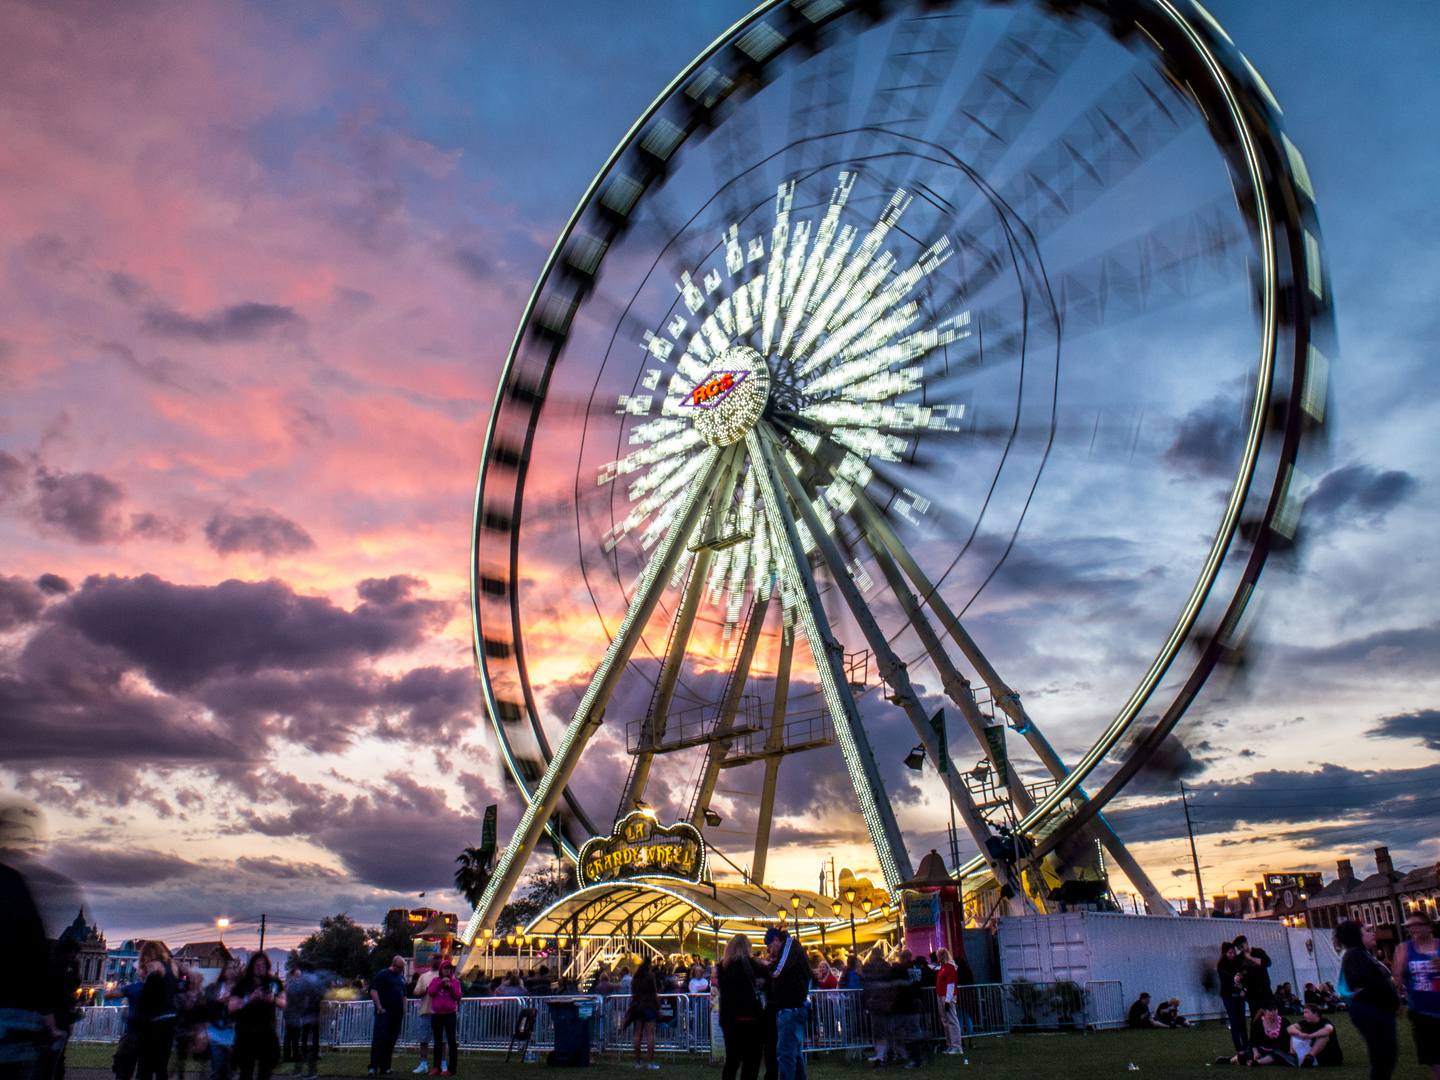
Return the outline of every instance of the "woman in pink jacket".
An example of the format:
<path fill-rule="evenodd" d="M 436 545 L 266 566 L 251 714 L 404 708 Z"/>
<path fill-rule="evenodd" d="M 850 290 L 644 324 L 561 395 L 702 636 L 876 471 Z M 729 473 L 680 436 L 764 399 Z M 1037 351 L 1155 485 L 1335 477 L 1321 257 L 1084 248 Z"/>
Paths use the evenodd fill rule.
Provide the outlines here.
<path fill-rule="evenodd" d="M 458 1069 L 457 1024 L 457 1011 L 463 992 L 459 979 L 455 976 L 455 963 L 448 958 L 442 963 L 440 976 L 430 982 L 425 991 L 430 1000 L 432 1037 L 437 1057 L 443 1058 L 447 1067 L 443 1072 L 443 1076 L 452 1076 Z M 448 1056 L 443 1055 L 442 1046 L 448 1037 Z M 439 1075 L 442 1071 L 432 1067 L 429 1075 Z"/>

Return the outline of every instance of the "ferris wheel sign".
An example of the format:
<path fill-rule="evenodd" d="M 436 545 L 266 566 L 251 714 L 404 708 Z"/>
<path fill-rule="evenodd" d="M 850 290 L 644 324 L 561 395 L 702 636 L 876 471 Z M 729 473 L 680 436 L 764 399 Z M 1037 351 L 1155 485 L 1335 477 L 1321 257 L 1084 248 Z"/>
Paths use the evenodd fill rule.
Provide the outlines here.
<path fill-rule="evenodd" d="M 694 882 L 704 881 L 706 872 L 706 844 L 695 826 L 683 822 L 665 826 L 643 811 L 634 811 L 618 821 L 611 836 L 592 838 L 581 847 L 579 862 L 580 885 L 584 887 L 614 881 L 640 877 L 672 877 Z"/>

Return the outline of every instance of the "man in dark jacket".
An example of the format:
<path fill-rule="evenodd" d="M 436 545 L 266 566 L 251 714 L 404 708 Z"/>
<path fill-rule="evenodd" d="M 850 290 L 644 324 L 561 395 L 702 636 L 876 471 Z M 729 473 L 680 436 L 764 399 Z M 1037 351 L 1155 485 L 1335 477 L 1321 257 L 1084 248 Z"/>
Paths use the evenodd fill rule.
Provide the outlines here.
<path fill-rule="evenodd" d="M 1252 1019 L 1265 1007 L 1271 1004 L 1273 1000 L 1269 971 L 1272 961 L 1263 949 L 1251 946 L 1242 934 L 1233 940 L 1241 966 L 1241 979 L 1245 998 L 1249 1006 Z"/>
<path fill-rule="evenodd" d="M 808 998 L 811 981 L 811 973 L 803 947 L 781 927 L 773 927 L 766 932 L 765 941 L 771 962 L 771 976 L 769 1000 L 776 1016 L 776 1054 L 780 1080 L 806 1080 L 803 1046 L 808 1016 Z"/>
<path fill-rule="evenodd" d="M 390 966 L 376 973 L 372 981 L 370 994 L 375 1007 L 370 1064 L 367 1071 L 370 1076 L 390 1074 L 394 1048 L 400 1034 L 405 1012 L 407 986 L 404 974 L 404 958 L 398 955 L 393 958 Z"/>

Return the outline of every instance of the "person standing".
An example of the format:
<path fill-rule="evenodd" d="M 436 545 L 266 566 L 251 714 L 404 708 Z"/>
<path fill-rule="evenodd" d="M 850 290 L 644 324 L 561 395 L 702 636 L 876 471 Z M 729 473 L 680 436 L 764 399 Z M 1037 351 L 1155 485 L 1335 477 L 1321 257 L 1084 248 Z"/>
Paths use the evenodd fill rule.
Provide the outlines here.
<path fill-rule="evenodd" d="M 806 1080 L 806 1069 L 803 1050 L 809 1011 L 808 1001 L 811 978 L 808 962 L 802 947 L 783 927 L 773 927 L 766 931 L 765 940 L 771 963 L 771 989 L 776 1025 L 776 1055 L 779 1080 Z"/>
<path fill-rule="evenodd" d="M 295 1062 L 295 1076 L 313 1079 L 318 1073 L 319 1039 L 319 1022 L 324 992 L 321 979 L 305 962 L 297 960 L 286 982 L 284 1010 L 287 1058 Z"/>
<path fill-rule="evenodd" d="M 210 1064 L 210 1080 L 231 1080 L 231 1063 L 235 1036 L 233 1016 L 228 1005 L 241 972 L 241 965 L 237 959 L 226 960 L 220 976 L 204 991 L 202 1008 L 206 1017 Z"/>
<path fill-rule="evenodd" d="M 650 960 L 647 956 L 631 979 L 629 1018 L 634 1027 L 634 1051 L 636 1068 L 642 1068 L 641 1055 L 642 1041 L 648 1041 L 648 1068 L 658 1069 L 655 1059 L 655 1030 L 660 1008 L 659 993 L 659 981 Z"/>
<path fill-rule="evenodd" d="M 229 1000 L 229 1007 L 234 1017 L 235 1037 L 233 1060 L 240 1080 L 269 1080 L 280 1057 L 281 1048 L 276 1035 L 276 1010 L 285 1006 L 285 996 L 281 984 L 272 976 L 269 958 L 263 951 L 252 955 Z"/>
<path fill-rule="evenodd" d="M 1437 942 L 1432 922 L 1421 911 L 1414 911 L 1406 917 L 1405 926 L 1408 938 L 1397 950 L 1392 965 L 1392 974 L 1396 983 L 1403 988 L 1419 1062 L 1429 1068 L 1433 1080 L 1440 1080 L 1440 946 Z"/>
<path fill-rule="evenodd" d="M 891 965 L 886 959 L 883 946 L 876 944 L 870 951 L 860 972 L 863 990 L 862 999 L 870 1016 L 872 1040 L 875 1052 L 873 1060 L 874 1067 L 882 1067 L 886 1064 L 892 1045 L 893 1010 L 897 988 L 891 977 Z"/>
<path fill-rule="evenodd" d="M 168 1080 L 168 1067 L 178 1019 L 177 1002 L 180 986 L 169 950 L 159 941 L 146 941 L 140 946 L 138 966 L 144 980 L 138 999 L 137 1016 L 137 1080 Z"/>
<path fill-rule="evenodd" d="M 418 1074 L 437 1073 L 443 1068 L 437 1044 L 433 1069 L 429 1063 L 429 1058 L 432 1006 L 427 990 L 430 984 L 439 977 L 441 965 L 441 955 L 437 952 L 431 959 L 428 969 L 416 978 L 414 986 L 414 996 L 419 998 L 419 1015 L 420 1019 L 419 1040 L 420 1063 L 413 1071 Z"/>
<path fill-rule="evenodd" d="M 72 1025 L 79 1015 L 75 1007 L 81 983 L 78 962 L 79 945 L 72 940 L 62 940 L 55 947 L 55 954 L 48 971 L 43 994 L 45 1001 L 40 1015 L 43 1031 L 35 1075 L 37 1080 L 63 1080 L 65 1072 L 65 1052 Z"/>
<path fill-rule="evenodd" d="M 751 942 L 745 934 L 735 934 L 728 943 L 719 969 L 719 1020 L 724 1037 L 725 1057 L 722 1080 L 735 1080 L 738 1070 L 741 1080 L 756 1080 L 764 1051 L 763 1010 L 757 990 L 760 974 L 753 963 Z"/>
<path fill-rule="evenodd" d="M 1272 962 L 1265 950 L 1251 946 L 1246 936 L 1240 934 L 1233 942 L 1241 965 L 1242 983 L 1252 1020 L 1266 1006 L 1272 1003 L 1273 999 L 1269 972 Z"/>
<path fill-rule="evenodd" d="M 936 998 L 947 1042 L 947 1054 L 955 1055 L 962 1052 L 962 1033 L 958 1012 L 958 967 L 953 963 L 949 950 L 941 948 L 937 952 L 936 957 L 939 963 L 935 987 Z"/>
<path fill-rule="evenodd" d="M 1243 1063 L 1249 1056 L 1249 1044 L 1243 983 L 1243 965 L 1233 942 L 1222 942 L 1220 957 L 1216 968 L 1219 981 L 1219 990 L 1226 1013 L 1229 1029 L 1237 1059 Z"/>
<path fill-rule="evenodd" d="M 367 1072 L 370 1076 L 391 1074 L 394 1047 L 400 1035 L 403 1024 L 406 999 L 406 981 L 404 977 L 404 957 L 396 955 L 389 966 L 376 973 L 371 982 L 370 994 L 375 1010 L 370 1062 Z"/>
<path fill-rule="evenodd" d="M 1334 944 L 1341 952 L 1342 979 L 1350 994 L 1349 1015 L 1365 1042 L 1369 1056 L 1371 1080 L 1390 1080 L 1398 1060 L 1396 1017 L 1400 1003 L 1388 969 L 1371 955 L 1375 942 L 1374 931 L 1351 920 L 1343 920 L 1335 929 L 1333 935 Z"/>
<path fill-rule="evenodd" d="M 436 1059 L 440 1067 L 429 1070 L 431 1075 L 453 1076 L 458 1069 L 457 1012 L 464 992 L 455 973 L 455 964 L 447 956 L 435 978 L 426 982 L 426 993 L 430 1009 L 430 1022 Z M 448 1052 L 448 1057 L 442 1058 L 442 1052 Z"/>

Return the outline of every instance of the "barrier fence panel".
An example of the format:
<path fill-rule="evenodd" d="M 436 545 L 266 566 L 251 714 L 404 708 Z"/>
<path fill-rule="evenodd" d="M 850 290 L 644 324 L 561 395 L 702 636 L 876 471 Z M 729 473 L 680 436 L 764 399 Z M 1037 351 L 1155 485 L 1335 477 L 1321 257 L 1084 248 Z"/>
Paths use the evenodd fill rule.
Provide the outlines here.
<path fill-rule="evenodd" d="M 81 1015 L 71 1029 L 70 1041 L 78 1043 L 105 1043 L 118 1042 L 124 1031 L 127 1010 L 125 1006 L 90 1006 L 79 1009 Z"/>
<path fill-rule="evenodd" d="M 1008 1030 L 1068 1029 L 1111 1025 L 1115 1018 L 1115 1000 L 1119 995 L 1119 982 L 1088 982 L 1083 986 L 1073 981 L 1033 982 L 1020 979 L 1003 985 L 1005 1021 Z M 1123 1008 L 1118 1016 L 1124 1022 Z M 1099 999 L 1092 988 L 1099 988 Z"/>
<path fill-rule="evenodd" d="M 1005 988 L 1001 983 L 957 986 L 957 1006 L 962 1032 L 965 1036 L 995 1035 L 1006 1034 L 1009 1030 L 1006 1023 Z"/>
<path fill-rule="evenodd" d="M 660 995 L 661 1011 L 655 1027 L 655 1047 L 657 1053 L 686 1053 L 693 1050 L 708 1051 L 710 1043 L 709 1024 L 710 1012 L 708 995 Z M 623 1026 L 631 1001 L 630 995 L 613 995 L 605 999 L 603 1035 L 603 1049 L 616 1049 L 623 1054 L 624 1048 L 633 1046 L 635 1026 Z"/>
<path fill-rule="evenodd" d="M 1087 1023 L 1090 1028 L 1099 1029 L 1124 1027 L 1127 1023 L 1127 1006 L 1124 999 L 1122 983 L 1118 981 L 1087 981 L 1085 986 L 1088 997 L 1087 1006 Z"/>

